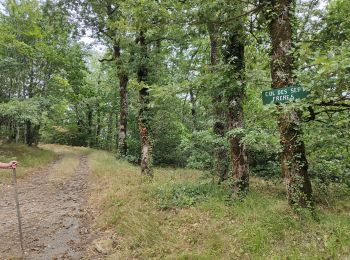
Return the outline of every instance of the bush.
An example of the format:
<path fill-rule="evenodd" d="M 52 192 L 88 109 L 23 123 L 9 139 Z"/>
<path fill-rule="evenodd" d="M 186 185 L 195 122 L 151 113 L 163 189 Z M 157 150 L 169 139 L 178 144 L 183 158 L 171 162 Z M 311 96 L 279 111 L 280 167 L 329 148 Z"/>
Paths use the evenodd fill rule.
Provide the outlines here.
<path fill-rule="evenodd" d="M 252 173 L 252 175 L 264 178 L 271 179 L 275 178 L 280 176 L 280 170 L 278 154 L 275 152 L 263 150 L 256 150 L 250 149 L 248 152 L 248 156 L 250 169 Z"/>
<path fill-rule="evenodd" d="M 219 186 L 214 183 L 206 181 L 207 182 L 191 183 L 171 183 L 161 187 L 156 188 L 154 195 L 155 195 L 157 202 L 159 208 L 163 210 L 170 209 L 178 207 L 189 207 L 195 205 L 196 203 L 204 201 L 210 198 L 217 198 L 221 200 L 228 196 L 228 192 L 224 190 L 224 188 Z"/>

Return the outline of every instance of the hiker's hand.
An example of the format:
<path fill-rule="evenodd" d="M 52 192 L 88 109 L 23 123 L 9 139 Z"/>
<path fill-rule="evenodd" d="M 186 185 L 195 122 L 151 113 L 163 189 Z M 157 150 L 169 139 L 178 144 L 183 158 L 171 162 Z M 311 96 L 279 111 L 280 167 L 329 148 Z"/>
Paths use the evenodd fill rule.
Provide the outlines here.
<path fill-rule="evenodd" d="M 12 169 L 16 169 L 17 165 L 17 161 L 12 161 L 9 163 L 9 167 L 8 168 Z"/>

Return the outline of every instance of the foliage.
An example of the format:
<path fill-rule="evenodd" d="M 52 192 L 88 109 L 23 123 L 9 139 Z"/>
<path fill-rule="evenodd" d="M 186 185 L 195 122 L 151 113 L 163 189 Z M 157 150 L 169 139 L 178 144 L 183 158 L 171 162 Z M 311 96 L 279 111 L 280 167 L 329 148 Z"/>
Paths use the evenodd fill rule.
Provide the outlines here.
<path fill-rule="evenodd" d="M 217 186 L 216 184 L 206 180 L 207 181 L 201 181 L 197 183 L 169 183 L 164 186 L 157 187 L 155 191 L 155 195 L 158 205 L 159 209 L 165 210 L 182 207 L 187 207 L 192 206 L 200 202 L 207 201 L 210 197 L 210 199 L 215 198 L 221 200 L 228 198 L 229 195 L 227 191 L 225 192 L 222 187 Z"/>

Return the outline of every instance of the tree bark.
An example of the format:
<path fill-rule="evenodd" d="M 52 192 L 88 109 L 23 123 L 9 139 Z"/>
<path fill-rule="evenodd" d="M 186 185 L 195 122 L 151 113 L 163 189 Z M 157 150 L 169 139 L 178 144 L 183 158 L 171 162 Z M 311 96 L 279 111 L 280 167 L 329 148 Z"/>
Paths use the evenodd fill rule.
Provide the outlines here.
<path fill-rule="evenodd" d="M 296 207 L 306 207 L 312 205 L 312 189 L 310 179 L 308 173 L 308 164 L 305 152 L 305 147 L 301 137 L 302 133 L 300 125 L 300 111 L 293 109 L 284 110 L 282 107 L 278 107 L 279 113 L 278 120 L 278 124 L 280 135 L 280 142 L 282 147 L 281 164 L 281 170 L 285 180 L 287 192 L 287 196 L 289 204 Z M 292 70 L 293 66 L 293 58 L 291 53 L 292 45 L 292 28 L 291 21 L 293 5 L 293 0 L 276 0 L 271 2 L 273 13 L 271 19 L 269 28 L 272 45 L 271 62 L 271 66 L 272 88 L 283 88 L 294 82 Z"/>
<path fill-rule="evenodd" d="M 25 136 L 24 138 L 25 142 L 28 146 L 37 145 L 39 141 L 39 135 L 40 125 L 33 125 L 31 121 L 29 121 L 29 120 L 25 122 Z"/>
<path fill-rule="evenodd" d="M 26 121 L 25 125 L 26 125 L 25 139 L 26 143 L 28 146 L 32 146 L 33 142 L 32 133 L 32 125 L 30 121 L 28 121 L 30 120 Z"/>
<path fill-rule="evenodd" d="M 101 127 L 101 110 L 100 105 L 98 102 L 96 106 L 97 114 L 96 131 L 95 141 L 95 145 L 99 147 L 100 147 L 100 143 Z"/>
<path fill-rule="evenodd" d="M 243 101 L 245 94 L 245 83 L 244 46 L 244 37 L 243 28 L 235 28 L 228 37 L 226 51 L 224 55 L 226 63 L 230 65 L 230 75 L 233 75 L 233 83 L 235 86 L 229 88 L 228 99 L 227 101 L 228 105 L 228 111 L 227 115 L 228 119 L 228 127 L 229 131 L 243 129 L 244 125 L 243 108 Z M 234 134 L 235 133 L 229 135 L 231 163 L 231 171 L 234 179 L 233 192 L 234 197 L 241 197 L 245 196 L 249 189 L 249 168 L 246 147 L 242 140 L 240 133 Z"/>
<path fill-rule="evenodd" d="M 112 127 L 113 129 L 113 113 L 111 110 L 108 115 L 108 120 L 107 137 L 107 150 L 110 151 L 112 150 L 112 145 L 111 145 L 113 142 L 112 134 L 113 130 Z"/>
<path fill-rule="evenodd" d="M 139 66 L 137 74 L 138 81 L 142 87 L 139 91 L 139 97 L 140 107 L 138 117 L 138 121 L 141 143 L 141 160 L 140 164 L 141 168 L 141 173 L 146 176 L 153 177 L 152 167 L 152 143 L 149 124 L 150 120 L 150 110 L 149 106 L 150 100 L 149 93 L 149 89 L 147 85 L 148 76 L 147 59 L 147 46 L 145 36 L 143 31 L 141 31 L 138 40 L 140 47 L 141 52 L 140 55 L 141 58 L 139 62 Z"/>
<path fill-rule="evenodd" d="M 118 132 L 118 150 L 119 156 L 125 157 L 127 154 L 127 145 L 126 141 L 127 135 L 127 128 L 128 106 L 128 92 L 127 88 L 128 82 L 128 76 L 122 64 L 120 57 L 121 55 L 119 42 L 115 41 L 113 48 L 114 52 L 114 57 L 116 61 L 118 78 L 119 80 L 120 107 L 119 115 Z"/>
<path fill-rule="evenodd" d="M 88 130 L 87 128 L 88 140 L 88 147 L 90 147 L 92 146 L 93 138 L 93 111 L 89 104 L 88 106 L 87 104 L 87 124 Z"/>
<path fill-rule="evenodd" d="M 224 145 L 221 141 L 225 138 L 226 127 L 224 122 L 225 120 L 225 111 L 222 102 L 223 100 L 222 91 L 218 90 L 213 91 L 212 101 L 214 109 L 214 123 L 213 130 L 217 140 L 214 150 L 214 159 L 215 157 L 214 165 L 214 169 L 216 174 L 219 178 L 219 184 L 228 179 L 228 158 L 227 151 Z M 211 45 L 210 54 L 210 61 L 212 68 L 211 70 L 214 74 L 216 69 L 215 67 L 218 63 L 218 45 L 219 40 L 217 28 L 212 24 L 208 24 L 208 30 L 210 38 L 210 47 Z"/>
<path fill-rule="evenodd" d="M 19 123 L 16 123 L 16 133 L 15 142 L 18 143 L 19 143 L 20 135 L 20 127 Z"/>
<path fill-rule="evenodd" d="M 196 98 L 194 94 L 193 87 L 190 87 L 189 91 L 191 107 L 191 113 L 193 126 L 193 130 L 196 131 L 198 130 L 197 113 L 196 104 Z"/>

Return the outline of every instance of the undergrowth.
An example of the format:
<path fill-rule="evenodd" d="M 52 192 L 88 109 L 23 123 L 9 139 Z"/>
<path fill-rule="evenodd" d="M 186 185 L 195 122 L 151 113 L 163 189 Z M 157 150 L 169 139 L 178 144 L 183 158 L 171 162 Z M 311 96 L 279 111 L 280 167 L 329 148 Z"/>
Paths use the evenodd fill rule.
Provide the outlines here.
<path fill-rule="evenodd" d="M 181 207 L 187 207 L 192 206 L 199 202 L 208 201 L 209 198 L 215 198 L 225 200 L 230 194 L 224 189 L 211 181 L 200 181 L 195 183 L 183 183 L 171 182 L 159 187 L 155 187 L 154 196 L 157 201 L 158 207 L 163 210 Z"/>
<path fill-rule="evenodd" d="M 350 254 L 350 223 L 349 219 L 350 205 L 349 199 L 344 197 L 341 199 L 333 194 L 332 207 L 317 204 L 318 221 L 307 215 L 296 215 L 289 207 L 285 197 L 283 184 L 279 182 L 271 182 L 258 178 L 252 178 L 250 194 L 242 201 L 229 201 L 229 187 L 220 187 L 210 179 L 203 179 L 201 172 L 192 170 L 167 168 L 159 168 L 154 171 L 154 181 L 143 181 L 140 175 L 139 168 L 122 161 L 116 161 L 112 154 L 94 150 L 89 157 L 89 161 L 93 186 L 92 203 L 101 211 L 96 223 L 101 229 L 113 232 L 117 238 L 116 247 L 108 259 L 346 259 Z"/>

